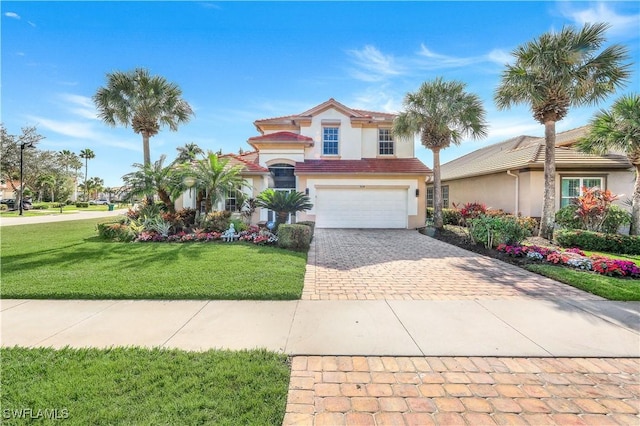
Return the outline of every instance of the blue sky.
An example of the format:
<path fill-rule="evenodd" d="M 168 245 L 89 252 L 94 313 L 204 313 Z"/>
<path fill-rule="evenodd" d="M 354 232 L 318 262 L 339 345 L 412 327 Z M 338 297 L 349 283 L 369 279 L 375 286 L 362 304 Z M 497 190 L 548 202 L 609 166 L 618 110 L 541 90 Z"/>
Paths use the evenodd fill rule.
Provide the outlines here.
<path fill-rule="evenodd" d="M 106 82 L 106 72 L 144 67 L 178 84 L 195 111 L 195 117 L 175 133 L 165 128 L 151 140 L 152 161 L 164 154 L 174 159 L 177 147 L 193 141 L 206 150 L 232 152 L 251 149 L 246 140 L 258 134 L 252 123 L 257 119 L 300 113 L 332 97 L 345 105 L 356 108 L 390 112 L 400 111 L 405 93 L 416 90 L 422 82 L 440 76 L 467 82 L 467 90 L 482 97 L 490 126 L 489 136 L 481 141 L 468 141 L 442 152 L 443 163 L 478 148 L 522 134 L 543 136 L 543 127 L 534 121 L 526 106 L 498 112 L 491 98 L 511 50 L 545 32 L 571 25 L 581 26 L 586 22 L 608 22 L 612 26 L 607 34 L 609 42 L 627 45 L 633 63 L 632 79 L 626 88 L 598 106 L 606 107 L 621 94 L 640 89 L 640 4 L 636 2 L 200 2 L 1 2 L 2 120 L 10 133 L 18 134 L 22 126 L 35 125 L 45 138 L 40 145 L 41 149 L 79 151 L 85 148 L 93 149 L 97 157 L 89 162 L 89 175 L 103 178 L 107 186 L 118 186 L 133 163 L 142 162 L 142 139 L 129 128 L 109 128 L 96 118 L 91 96 Z M 586 124 L 598 107 L 586 107 L 573 110 L 557 127 L 559 132 Z M 416 155 L 429 166 L 433 165 L 430 151 L 416 145 Z"/>

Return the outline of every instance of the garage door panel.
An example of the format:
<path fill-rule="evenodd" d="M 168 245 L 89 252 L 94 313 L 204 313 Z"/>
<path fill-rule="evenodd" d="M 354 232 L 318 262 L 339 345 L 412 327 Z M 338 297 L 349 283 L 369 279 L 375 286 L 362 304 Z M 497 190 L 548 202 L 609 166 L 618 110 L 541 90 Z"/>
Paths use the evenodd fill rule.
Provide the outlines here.
<path fill-rule="evenodd" d="M 326 189 L 317 189 L 316 198 L 316 226 L 320 228 L 407 228 L 407 189 L 382 189 L 350 188 L 340 189 L 336 188 Z"/>

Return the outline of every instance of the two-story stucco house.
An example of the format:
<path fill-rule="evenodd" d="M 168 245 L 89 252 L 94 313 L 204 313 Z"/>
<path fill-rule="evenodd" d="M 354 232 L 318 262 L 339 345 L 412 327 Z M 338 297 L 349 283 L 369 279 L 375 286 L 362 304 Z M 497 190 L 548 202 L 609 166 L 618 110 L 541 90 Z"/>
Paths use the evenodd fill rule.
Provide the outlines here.
<path fill-rule="evenodd" d="M 351 109 L 331 98 L 325 102 L 299 114 L 258 120 L 254 124 L 260 135 L 249 138 L 248 143 L 256 150 L 247 154 L 227 156 L 232 164 L 243 165 L 243 175 L 252 187 L 244 190 L 248 195 L 255 196 L 268 187 L 284 191 L 296 190 L 308 194 L 314 207 L 306 212 L 298 213 L 296 220 L 314 220 L 318 228 L 415 228 L 425 225 L 425 182 L 433 172 L 415 157 L 413 144 L 393 141 L 391 132 L 394 114 Z M 270 212 L 262 210 L 255 214 L 260 221 L 271 220 Z M 226 207 L 233 205 L 233 200 L 227 200 Z"/>

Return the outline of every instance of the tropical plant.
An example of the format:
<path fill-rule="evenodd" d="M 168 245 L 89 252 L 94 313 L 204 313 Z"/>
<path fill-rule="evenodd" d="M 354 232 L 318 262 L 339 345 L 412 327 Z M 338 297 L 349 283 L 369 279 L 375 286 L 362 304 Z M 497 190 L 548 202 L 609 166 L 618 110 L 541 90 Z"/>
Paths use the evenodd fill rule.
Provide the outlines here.
<path fill-rule="evenodd" d="M 543 208 L 539 235 L 550 240 L 553 233 L 555 206 L 555 166 L 556 122 L 561 120 L 567 115 L 569 108 L 595 104 L 604 99 L 625 83 L 629 76 L 629 65 L 621 64 L 627 57 L 627 49 L 620 45 L 612 45 L 600 51 L 606 40 L 604 34 L 608 27 L 605 23 L 587 24 L 580 30 L 567 26 L 558 33 L 550 32 L 515 49 L 512 53 L 516 63 L 507 65 L 494 96 L 498 109 L 506 109 L 516 104 L 528 104 L 532 111 L 534 119 L 545 126 L 545 148 Z"/>
<path fill-rule="evenodd" d="M 85 191 L 84 196 L 85 200 L 88 200 L 87 188 L 88 170 L 88 160 L 95 158 L 95 154 L 92 150 L 87 148 L 88 149 L 81 150 L 80 153 L 79 157 L 85 159 L 85 180 L 84 185 Z"/>
<path fill-rule="evenodd" d="M 196 180 L 197 188 L 204 188 L 206 204 L 205 210 L 208 212 L 212 211 L 223 198 L 227 192 L 235 191 L 247 185 L 247 184 L 240 174 L 242 167 L 238 165 L 230 167 L 228 159 L 221 159 L 215 154 L 209 153 L 206 159 L 196 161 L 194 172 Z"/>
<path fill-rule="evenodd" d="M 598 187 L 588 188 L 583 186 L 581 195 L 572 199 L 571 201 L 575 208 L 575 215 L 582 223 L 582 229 L 599 232 L 605 220 L 612 202 L 619 198 L 608 190 L 602 190 Z"/>
<path fill-rule="evenodd" d="M 423 83 L 417 92 L 407 94 L 403 102 L 404 110 L 395 118 L 392 133 L 397 138 L 412 142 L 415 135 L 419 135 L 422 145 L 433 152 L 434 198 L 434 225 L 436 229 L 443 229 L 443 224 L 440 167 L 440 151 L 448 147 L 452 144 L 459 145 L 465 137 L 480 138 L 486 136 L 485 111 L 478 96 L 465 92 L 466 84 L 456 81 L 444 81 L 441 77 L 432 81 Z"/>
<path fill-rule="evenodd" d="M 303 193 L 295 191 L 277 191 L 271 188 L 268 188 L 260 193 L 256 199 L 256 205 L 276 212 L 276 221 L 273 232 L 277 231 L 279 225 L 287 222 L 289 214 L 294 214 L 300 211 L 306 211 L 314 207 L 308 196 Z"/>
<path fill-rule="evenodd" d="M 179 124 L 188 122 L 193 112 L 189 104 L 181 98 L 183 91 L 175 84 L 169 82 L 161 76 L 151 76 L 148 70 L 141 68 L 137 68 L 132 71 L 107 73 L 107 87 L 100 87 L 93 97 L 100 118 L 108 125 L 114 127 L 119 124 L 126 127 L 131 126 L 136 134 L 142 134 L 143 144 L 144 165 L 151 165 L 149 142 L 150 138 L 158 133 L 162 125 L 166 125 L 173 131 L 177 131 Z"/>
<path fill-rule="evenodd" d="M 630 94 L 617 99 L 609 110 L 602 110 L 591 120 L 589 133 L 575 145 L 580 150 L 590 153 L 604 154 L 611 150 L 618 150 L 624 152 L 635 169 L 636 176 L 633 194 L 631 200 L 631 211 L 632 219 L 630 235 L 640 235 L 640 94 Z"/>
<path fill-rule="evenodd" d="M 130 189 L 129 197 L 145 196 L 149 199 L 156 193 L 166 208 L 168 212 L 175 213 L 174 200 L 183 192 L 183 188 L 181 171 L 171 166 L 163 166 L 167 156 L 163 155 L 152 164 L 147 165 L 136 163 L 132 166 L 138 170 L 127 174 L 122 177 L 123 181 Z"/>
<path fill-rule="evenodd" d="M 178 155 L 174 161 L 174 163 L 179 164 L 188 163 L 197 159 L 198 156 L 202 156 L 206 153 L 195 143 L 187 143 L 181 147 L 177 147 Z"/>

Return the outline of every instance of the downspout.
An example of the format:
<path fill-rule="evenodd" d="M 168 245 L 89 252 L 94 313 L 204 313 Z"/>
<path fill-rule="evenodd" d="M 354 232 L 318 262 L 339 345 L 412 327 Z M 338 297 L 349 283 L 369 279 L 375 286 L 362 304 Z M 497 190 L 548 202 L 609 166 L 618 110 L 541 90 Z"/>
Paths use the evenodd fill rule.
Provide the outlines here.
<path fill-rule="evenodd" d="M 518 217 L 519 211 L 519 175 L 513 174 L 511 170 L 507 170 L 507 175 L 508 175 L 515 178 L 516 179 L 515 184 L 515 206 L 514 215 Z"/>

